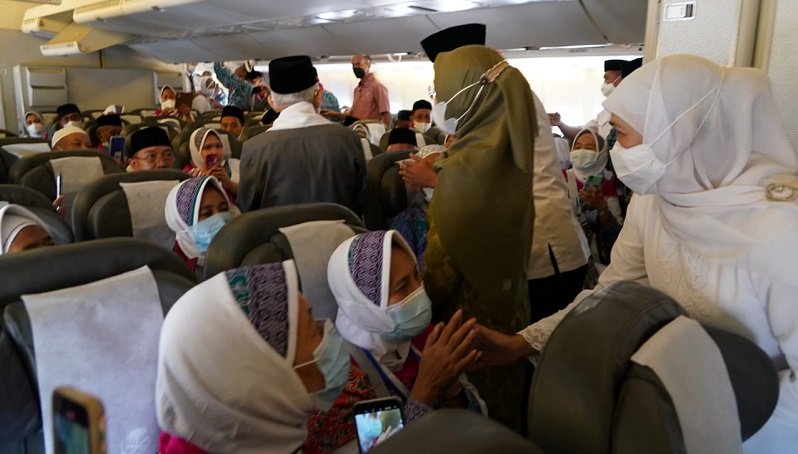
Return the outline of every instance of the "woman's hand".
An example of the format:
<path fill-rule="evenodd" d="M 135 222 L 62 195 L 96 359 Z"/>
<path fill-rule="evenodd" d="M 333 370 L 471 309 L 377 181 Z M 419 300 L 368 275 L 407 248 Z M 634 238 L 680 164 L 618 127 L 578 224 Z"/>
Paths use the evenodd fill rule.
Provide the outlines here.
<path fill-rule="evenodd" d="M 472 347 L 477 334 L 474 328 L 476 324 L 476 319 L 472 319 L 462 323 L 462 310 L 458 310 L 447 324 L 439 323 L 429 335 L 423 352 L 415 385 L 411 391 L 412 398 L 432 407 L 441 393 L 452 388 L 458 381 L 460 375 L 478 361 L 480 357 L 480 353 Z"/>
<path fill-rule="evenodd" d="M 58 213 L 63 219 L 64 216 L 64 206 L 63 208 L 64 195 L 59 195 L 52 203 L 52 205 Z"/>
<path fill-rule="evenodd" d="M 498 366 L 508 364 L 536 353 L 536 351 L 519 334 L 508 335 L 481 325 L 477 324 L 476 329 L 478 334 L 475 342 L 475 346 L 482 353 L 480 362 L 480 366 Z"/>
<path fill-rule="evenodd" d="M 432 164 L 418 157 L 414 153 L 409 156 L 413 160 L 405 161 L 401 166 L 399 172 L 404 181 L 418 188 L 434 188 L 437 183 L 437 174 L 433 168 Z"/>
<path fill-rule="evenodd" d="M 595 187 L 591 187 L 579 192 L 579 196 L 582 201 L 591 207 L 594 208 L 600 212 L 607 212 L 607 204 L 603 194 L 600 188 Z"/>

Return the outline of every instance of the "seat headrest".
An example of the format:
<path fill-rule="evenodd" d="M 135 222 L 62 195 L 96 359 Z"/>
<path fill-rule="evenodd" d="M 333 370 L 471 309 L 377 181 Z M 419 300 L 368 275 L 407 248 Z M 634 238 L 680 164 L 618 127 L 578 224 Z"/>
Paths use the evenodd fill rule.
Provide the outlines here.
<path fill-rule="evenodd" d="M 406 208 L 408 204 L 406 186 L 399 173 L 398 161 L 409 158 L 410 151 L 384 153 L 374 157 L 368 162 L 367 167 L 366 199 L 364 213 L 365 225 L 371 230 L 379 230 L 387 228 L 388 220 Z"/>
<path fill-rule="evenodd" d="M 47 198 L 40 193 L 32 189 L 18 185 L 0 185 L 0 201 L 4 201 L 15 204 L 21 205 L 27 208 L 42 219 L 47 225 L 55 244 L 65 244 L 73 242 L 74 238 L 71 228 L 65 223 Z"/>
<path fill-rule="evenodd" d="M 182 181 L 187 179 L 191 176 L 175 169 L 154 170 L 131 172 L 107 175 L 87 185 L 76 194 L 70 212 L 71 223 L 75 234 L 76 241 L 81 241 L 118 236 L 133 236 L 133 228 L 127 199 L 120 183 L 172 180 Z"/>
<path fill-rule="evenodd" d="M 43 194 L 49 199 L 54 200 L 56 193 L 55 179 L 52 168 L 47 164 L 53 160 L 74 157 L 92 158 L 99 159 L 103 174 L 122 173 L 126 170 L 115 160 L 107 154 L 94 150 L 83 150 L 81 151 L 66 151 L 43 153 L 27 156 L 16 161 L 9 171 L 9 181 L 14 184 L 18 184 L 35 189 Z"/>

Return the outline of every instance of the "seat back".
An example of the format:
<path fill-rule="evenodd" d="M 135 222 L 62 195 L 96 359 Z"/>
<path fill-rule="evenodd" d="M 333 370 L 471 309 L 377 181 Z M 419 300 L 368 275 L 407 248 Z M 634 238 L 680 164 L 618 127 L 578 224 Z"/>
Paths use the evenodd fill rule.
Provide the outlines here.
<path fill-rule="evenodd" d="M 528 425 L 530 439 L 544 451 L 570 452 L 687 452 L 697 426 L 683 409 L 695 406 L 712 417 L 703 417 L 700 430 L 707 433 L 728 431 L 731 426 L 745 434 L 762 426 L 776 405 L 778 384 L 774 368 L 768 357 L 749 341 L 729 333 L 706 329 L 684 316 L 684 310 L 668 296 L 654 289 L 630 282 L 619 282 L 594 293 L 568 314 L 549 338 L 536 371 L 530 395 Z M 720 388 L 725 380 L 729 391 L 721 401 L 738 412 L 712 412 L 705 402 L 685 401 L 677 387 L 671 386 L 667 376 L 657 371 L 646 358 L 666 358 L 669 351 L 689 364 L 675 364 L 671 367 L 695 393 L 705 379 L 712 378 L 711 388 Z M 697 341 L 687 350 L 673 339 L 685 339 L 688 332 L 709 341 L 700 347 Z M 742 363 L 759 368 L 740 380 L 736 370 L 727 365 Z M 673 336 L 674 328 L 683 326 L 692 324 L 690 329 Z M 750 383 L 755 383 L 756 392 L 752 392 Z M 749 383 L 748 389 L 743 389 L 743 382 Z"/>
<path fill-rule="evenodd" d="M 245 213 L 234 219 L 215 236 L 207 252 L 204 272 L 206 280 L 220 272 L 242 266 L 283 261 L 290 259 L 296 260 L 301 285 L 313 307 L 315 316 L 319 318 L 334 318 L 337 306 L 329 290 L 326 275 L 327 262 L 334 249 L 347 238 L 365 230 L 357 215 L 344 206 L 328 203 L 312 203 L 268 208 Z M 342 224 L 309 225 L 315 221 L 334 221 L 341 220 Z M 299 232 L 298 228 L 310 229 Z"/>
<path fill-rule="evenodd" d="M 75 197 L 70 214 L 76 241 L 84 241 L 101 238 L 122 237 L 130 237 L 149 238 L 153 230 L 160 230 L 171 234 L 163 217 L 165 198 L 170 188 L 158 186 L 155 193 L 147 193 L 134 205 L 139 212 L 131 212 L 131 205 L 122 185 L 126 183 L 137 183 L 178 182 L 190 178 L 188 174 L 175 170 L 151 170 L 108 175 L 84 187 Z M 160 206 L 152 207 L 153 212 L 146 206 L 141 205 L 152 203 Z M 162 245 L 171 247 L 171 243 Z"/>
<path fill-rule="evenodd" d="M 350 127 L 352 129 L 362 137 L 368 139 L 369 142 L 379 147 L 381 137 L 386 133 L 386 127 L 381 121 L 375 120 L 360 120 L 353 123 Z"/>
<path fill-rule="evenodd" d="M 15 138 L 0 138 L 0 184 L 4 184 L 8 183 L 10 169 L 15 162 L 22 157 L 40 152 L 49 152 L 50 148 L 47 140 L 43 139 L 13 137 Z"/>
<path fill-rule="evenodd" d="M 393 454 L 405 453 L 412 449 L 419 448 L 421 452 L 432 453 L 454 452 L 460 454 L 479 454 L 483 453 L 500 454 L 514 454 L 521 453 L 534 454 L 543 452 L 523 437 L 493 420 L 473 412 L 460 409 L 443 409 L 434 411 L 409 425 L 368 452 L 376 454 Z"/>
<path fill-rule="evenodd" d="M 245 141 L 254 137 L 270 129 L 272 125 L 260 125 L 258 122 L 257 124 L 245 126 L 242 135 L 242 139 Z"/>
<path fill-rule="evenodd" d="M 192 163 L 190 149 L 189 137 L 186 137 L 175 150 L 178 163 L 182 166 Z M 231 158 L 238 159 L 241 157 L 242 145 L 236 137 L 226 131 L 216 130 L 219 135 L 223 137 L 227 137 L 228 144 L 230 145 Z"/>
<path fill-rule="evenodd" d="M 148 265 L 155 277 L 164 314 L 178 298 L 194 284 L 192 274 L 178 257 L 172 252 L 148 243 L 131 239 L 110 239 L 38 249 L 0 257 L 0 272 L 4 276 L 16 276 L 0 287 L 0 309 L 3 313 L 3 322 L 0 326 L 0 359 L 3 365 L 0 369 L 0 427 L 0 452 L 12 454 L 43 452 L 42 422 L 35 372 L 35 354 L 30 324 L 24 306 L 20 303 L 22 295 L 42 293 L 87 284 Z"/>
<path fill-rule="evenodd" d="M 126 171 L 120 164 L 107 154 L 94 150 L 84 150 L 80 151 L 65 151 L 41 153 L 24 157 L 15 162 L 9 172 L 9 182 L 31 188 L 41 193 L 51 200 L 56 198 L 56 189 L 54 167 L 64 158 L 83 158 L 79 160 L 70 160 L 69 170 L 64 171 L 68 174 L 63 176 L 62 187 L 65 194 L 72 192 L 68 188 L 76 191 L 92 181 L 92 177 L 85 177 L 85 171 L 87 167 L 95 168 L 98 159 L 101 169 L 97 170 L 105 175 L 115 173 L 121 173 Z M 80 163 L 85 159 L 85 165 Z"/>
<path fill-rule="evenodd" d="M 65 244 L 70 243 L 74 240 L 72 231 L 68 225 L 64 222 L 50 201 L 40 193 L 24 186 L 0 184 L 0 201 L 2 201 L 23 206 L 30 210 L 46 223 L 55 244 Z"/>
<path fill-rule="evenodd" d="M 409 158 L 410 151 L 399 152 L 383 153 L 372 158 L 367 165 L 367 182 L 366 186 L 364 216 L 366 226 L 371 230 L 379 230 L 387 228 L 388 220 L 409 206 L 406 186 L 399 173 L 398 161 Z"/>

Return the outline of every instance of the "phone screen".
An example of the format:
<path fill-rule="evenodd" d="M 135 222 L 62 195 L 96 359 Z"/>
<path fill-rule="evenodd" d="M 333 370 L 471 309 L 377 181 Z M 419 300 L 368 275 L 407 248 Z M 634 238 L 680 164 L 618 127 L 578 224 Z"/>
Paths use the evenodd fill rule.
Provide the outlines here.
<path fill-rule="evenodd" d="M 212 154 L 206 155 L 205 158 L 206 168 L 211 168 L 215 167 L 220 164 L 221 160 L 220 156 L 214 153 Z"/>
<path fill-rule="evenodd" d="M 91 454 L 91 445 L 88 416 L 86 409 L 79 404 L 62 396 L 57 402 L 54 414 L 54 448 L 56 454 Z"/>
<path fill-rule="evenodd" d="M 365 453 L 385 440 L 398 432 L 403 428 L 404 424 L 399 401 L 396 399 L 385 399 L 385 403 L 382 405 L 365 408 L 362 411 L 356 408 L 355 423 L 358 439 L 359 448 L 361 453 Z"/>
<path fill-rule="evenodd" d="M 112 157 L 114 157 L 117 161 L 121 162 L 124 155 L 125 147 L 125 136 L 113 136 L 110 140 L 110 149 L 109 151 Z"/>
<path fill-rule="evenodd" d="M 56 197 L 60 197 L 62 194 L 62 177 L 61 173 L 60 173 L 56 175 Z"/>
<path fill-rule="evenodd" d="M 603 180 L 603 176 L 599 175 L 591 175 L 589 176 L 588 176 L 585 182 L 585 188 L 600 188 L 602 184 Z"/>

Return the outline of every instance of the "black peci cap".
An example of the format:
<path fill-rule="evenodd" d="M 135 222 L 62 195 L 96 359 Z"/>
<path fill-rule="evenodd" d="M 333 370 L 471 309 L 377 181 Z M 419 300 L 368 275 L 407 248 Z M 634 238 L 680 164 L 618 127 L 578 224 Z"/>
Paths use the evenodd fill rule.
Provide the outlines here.
<path fill-rule="evenodd" d="M 486 24 L 472 23 L 451 27 L 435 33 L 423 39 L 420 43 L 430 61 L 434 62 L 439 53 L 451 51 L 463 46 L 470 45 L 485 45 L 486 39 Z"/>
<path fill-rule="evenodd" d="M 407 128 L 394 128 L 389 134 L 388 145 L 397 144 L 412 144 L 417 147 L 416 135 L 415 131 Z"/>
<path fill-rule="evenodd" d="M 156 146 L 167 146 L 171 148 L 171 143 L 167 134 L 161 127 L 156 126 L 152 126 L 137 131 L 130 136 L 130 146 L 128 149 L 128 157 L 132 157 L 139 151 L 146 148 Z"/>
<path fill-rule="evenodd" d="M 604 60 L 604 71 L 622 71 L 622 67 L 626 60 L 613 59 L 611 60 Z"/>
<path fill-rule="evenodd" d="M 643 58 L 638 58 L 633 60 L 624 62 L 621 68 L 622 77 L 625 78 L 642 66 Z"/>
<path fill-rule="evenodd" d="M 431 110 L 432 106 L 430 102 L 425 100 L 419 100 L 414 103 L 412 107 L 412 111 L 415 112 L 416 110 L 423 109 Z"/>
<path fill-rule="evenodd" d="M 280 94 L 287 94 L 299 92 L 311 87 L 318 82 L 317 72 L 313 66 L 310 57 L 304 56 L 292 56 L 280 58 L 273 60 L 269 63 L 269 71 L 270 87 L 273 92 Z"/>
<path fill-rule="evenodd" d="M 97 118 L 96 123 L 96 127 L 109 126 L 117 126 L 121 127 L 122 125 L 121 116 L 114 114 L 105 114 L 107 115 L 102 115 Z"/>
<path fill-rule="evenodd" d="M 239 107 L 231 105 L 223 107 L 220 118 L 222 118 L 230 116 L 235 117 L 239 119 L 242 125 L 245 123 L 244 116 L 244 112 Z"/>

